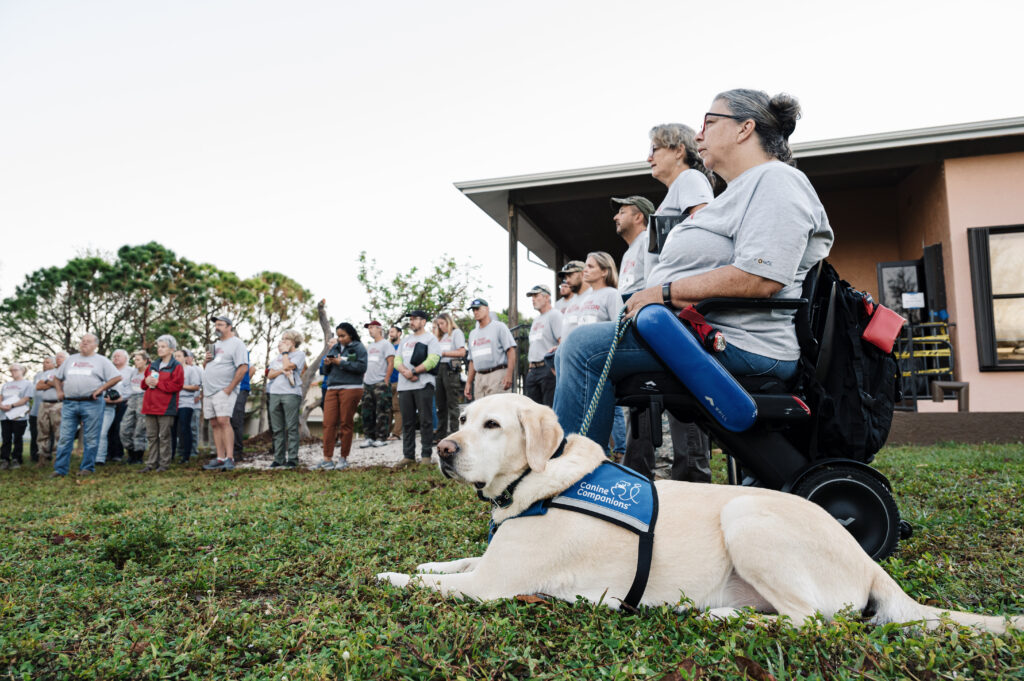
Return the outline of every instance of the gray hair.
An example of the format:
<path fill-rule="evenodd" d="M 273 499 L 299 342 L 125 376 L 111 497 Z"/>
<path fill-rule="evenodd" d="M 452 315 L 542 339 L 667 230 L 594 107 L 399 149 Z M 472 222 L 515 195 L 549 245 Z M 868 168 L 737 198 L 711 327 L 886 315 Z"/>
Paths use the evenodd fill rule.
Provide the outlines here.
<path fill-rule="evenodd" d="M 12 371 L 15 369 L 19 369 L 24 377 L 26 372 L 25 367 L 21 364 L 16 362 L 9 365 L 9 369 Z"/>
<path fill-rule="evenodd" d="M 67 352 L 62 350 L 63 351 L 58 351 L 54 356 L 54 362 L 59 357 L 67 358 L 69 356 Z"/>
<path fill-rule="evenodd" d="M 112 354 L 111 357 L 115 357 L 119 354 L 123 354 L 127 360 L 129 358 L 128 354 L 126 350 L 121 348 L 117 348 Z"/>
<path fill-rule="evenodd" d="M 795 129 L 796 122 L 801 116 L 801 110 L 798 100 L 793 96 L 783 93 L 771 97 L 764 91 L 748 89 L 733 89 L 718 94 L 714 99 L 724 101 L 734 115 L 753 120 L 762 147 L 766 154 L 789 165 L 795 165 L 789 145 L 788 139 Z"/>
<path fill-rule="evenodd" d="M 690 127 L 680 123 L 669 123 L 654 126 L 649 133 L 649 138 L 653 145 L 674 149 L 681 148 L 685 150 L 685 162 L 689 167 L 707 175 L 709 174 L 697 152 L 697 148 L 695 140 L 695 131 Z"/>
<path fill-rule="evenodd" d="M 168 334 L 160 335 L 156 340 L 158 344 L 162 342 L 166 344 L 172 351 L 177 349 L 177 343 L 176 339 L 172 336 Z"/>
<path fill-rule="evenodd" d="M 609 253 L 601 251 L 596 252 L 591 252 L 587 254 L 587 259 L 592 257 L 600 268 L 605 272 L 605 284 L 616 289 L 618 282 L 618 271 L 614 259 Z"/>
<path fill-rule="evenodd" d="M 282 340 L 290 340 L 295 348 L 298 348 L 304 340 L 303 334 L 299 331 L 295 329 L 287 329 L 282 334 Z"/>

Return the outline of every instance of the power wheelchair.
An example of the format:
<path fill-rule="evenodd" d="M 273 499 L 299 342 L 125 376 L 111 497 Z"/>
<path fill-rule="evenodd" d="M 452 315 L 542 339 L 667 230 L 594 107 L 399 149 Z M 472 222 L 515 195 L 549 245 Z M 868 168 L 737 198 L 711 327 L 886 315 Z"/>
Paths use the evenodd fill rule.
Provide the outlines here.
<path fill-rule="evenodd" d="M 665 372 L 633 374 L 615 385 L 616 405 L 629 407 L 632 432 L 649 439 L 656 448 L 662 444 L 662 414 L 666 410 L 683 422 L 692 422 L 703 428 L 727 455 L 729 484 L 763 487 L 796 494 L 822 506 L 848 530 L 872 558 L 879 561 L 895 552 L 900 539 L 906 539 L 913 533 L 909 524 L 902 520 L 887 477 L 863 461 L 834 456 L 820 448 L 816 436 L 816 416 L 808 406 L 800 372 L 787 383 L 772 377 L 731 376 L 697 343 L 691 331 L 664 306 L 650 305 L 639 311 L 634 321 L 638 335 L 665 364 Z M 771 299 L 708 298 L 695 307 L 702 315 L 715 310 L 736 309 L 795 310 L 794 319 L 803 362 L 820 371 L 826 371 L 833 353 L 824 340 L 821 348 L 811 332 L 813 314 L 827 314 L 827 310 L 811 310 L 821 265 L 808 272 L 800 299 L 779 300 Z M 749 396 L 755 409 L 740 415 L 740 422 L 723 425 L 721 412 L 717 418 L 710 412 L 716 405 L 707 395 L 695 396 L 669 368 L 675 352 L 704 352 L 705 369 L 722 382 L 718 387 Z M 658 334 L 660 353 L 652 347 L 653 334 Z"/>

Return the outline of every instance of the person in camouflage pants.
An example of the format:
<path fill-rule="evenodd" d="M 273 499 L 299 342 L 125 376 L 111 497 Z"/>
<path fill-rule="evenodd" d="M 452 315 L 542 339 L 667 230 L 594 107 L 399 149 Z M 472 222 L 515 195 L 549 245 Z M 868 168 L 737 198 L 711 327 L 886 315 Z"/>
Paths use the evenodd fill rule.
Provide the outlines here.
<path fill-rule="evenodd" d="M 392 371 L 395 351 L 390 342 L 383 338 L 383 327 L 379 322 L 373 321 L 365 325 L 373 341 L 367 345 L 367 369 L 363 378 L 363 394 L 361 408 L 361 416 L 364 433 L 366 439 L 360 448 L 385 446 L 390 428 L 392 405 L 391 389 L 388 379 Z"/>

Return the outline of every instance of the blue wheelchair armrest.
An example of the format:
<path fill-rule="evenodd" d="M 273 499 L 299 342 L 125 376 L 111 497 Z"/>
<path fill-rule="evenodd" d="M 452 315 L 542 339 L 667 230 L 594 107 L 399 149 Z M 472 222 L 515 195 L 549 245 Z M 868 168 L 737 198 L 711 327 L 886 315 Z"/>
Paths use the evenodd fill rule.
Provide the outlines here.
<path fill-rule="evenodd" d="M 722 427 L 732 432 L 742 432 L 750 428 L 757 419 L 757 408 L 753 399 L 728 371 L 706 351 L 693 334 L 676 316 L 670 309 L 660 304 L 652 304 L 644 307 L 637 314 L 634 321 L 638 333 L 653 351 L 669 368 L 676 377 L 691 391 L 698 401 Z"/>

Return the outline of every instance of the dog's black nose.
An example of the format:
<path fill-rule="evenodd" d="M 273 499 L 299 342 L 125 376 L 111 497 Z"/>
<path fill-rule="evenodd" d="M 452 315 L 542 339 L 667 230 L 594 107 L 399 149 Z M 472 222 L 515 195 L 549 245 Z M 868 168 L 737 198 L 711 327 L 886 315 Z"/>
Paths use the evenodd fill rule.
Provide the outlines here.
<path fill-rule="evenodd" d="M 452 458 L 459 450 L 458 444 L 452 440 L 448 439 L 444 439 L 438 443 L 437 448 L 438 455 L 441 460 L 447 460 Z"/>

